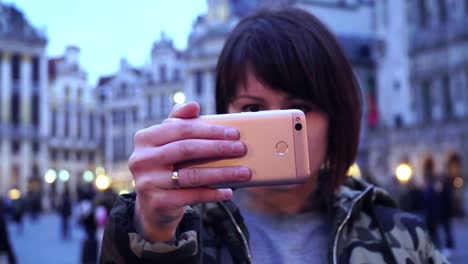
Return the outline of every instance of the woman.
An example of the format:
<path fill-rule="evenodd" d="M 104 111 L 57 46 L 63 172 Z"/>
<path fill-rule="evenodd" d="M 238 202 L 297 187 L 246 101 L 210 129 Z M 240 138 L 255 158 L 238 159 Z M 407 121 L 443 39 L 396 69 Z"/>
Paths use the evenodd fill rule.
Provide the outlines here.
<path fill-rule="evenodd" d="M 218 113 L 297 108 L 306 112 L 311 175 L 305 184 L 290 186 L 243 188 L 234 193 L 229 189 L 210 189 L 203 186 L 235 181 L 247 181 L 250 177 L 250 169 L 242 167 L 185 169 L 176 170 L 177 164 L 190 160 L 241 157 L 247 152 L 246 147 L 239 140 L 239 132 L 231 128 L 204 124 L 192 120 L 199 116 L 199 105 L 195 103 L 175 106 L 169 118 L 161 124 L 139 131 L 135 136 L 135 150 L 129 161 L 129 167 L 135 180 L 137 194 L 122 196 L 114 207 L 104 237 L 101 259 L 103 263 L 143 262 L 148 263 L 375 263 L 383 262 L 422 263 L 444 263 L 443 259 L 430 242 L 420 221 L 395 209 L 393 201 L 381 190 L 367 184 L 346 179 L 346 171 L 355 159 L 358 145 L 361 110 L 360 90 L 348 62 L 332 34 L 312 15 L 297 9 L 287 9 L 278 11 L 262 11 L 242 20 L 228 38 L 218 60 L 216 82 L 216 107 Z"/>

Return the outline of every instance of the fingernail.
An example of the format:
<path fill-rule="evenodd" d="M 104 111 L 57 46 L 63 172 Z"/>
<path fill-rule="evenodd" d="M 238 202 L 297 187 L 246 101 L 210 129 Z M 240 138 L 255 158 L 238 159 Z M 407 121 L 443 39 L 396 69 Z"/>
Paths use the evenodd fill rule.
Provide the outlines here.
<path fill-rule="evenodd" d="M 232 144 L 232 149 L 233 153 L 240 154 L 245 152 L 245 147 L 243 143 L 241 142 L 236 142 Z"/>
<path fill-rule="evenodd" d="M 223 200 L 228 200 L 232 198 L 232 190 L 228 188 L 229 189 L 220 189 L 221 196 Z"/>
<path fill-rule="evenodd" d="M 249 179 L 251 174 L 250 175 L 250 170 L 248 168 L 244 167 L 241 167 L 237 169 L 237 179 L 241 180 L 245 180 Z"/>
<path fill-rule="evenodd" d="M 224 134 L 225 134 L 225 138 L 228 139 L 238 139 L 239 135 L 238 131 L 237 130 L 232 128 L 227 128 L 229 129 L 225 129 Z"/>

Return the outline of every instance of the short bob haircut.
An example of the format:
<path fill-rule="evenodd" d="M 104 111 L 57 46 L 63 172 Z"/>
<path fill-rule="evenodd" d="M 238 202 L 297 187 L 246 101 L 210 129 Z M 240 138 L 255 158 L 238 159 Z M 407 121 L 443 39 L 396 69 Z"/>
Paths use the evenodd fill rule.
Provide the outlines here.
<path fill-rule="evenodd" d="M 228 37 L 218 60 L 216 76 L 216 110 L 218 114 L 227 113 L 229 105 L 236 95 L 238 87 L 245 87 L 246 75 L 247 71 L 251 71 L 258 81 L 270 87 L 274 90 L 284 92 L 295 97 L 307 100 L 328 116 L 329 121 L 326 163 L 328 170 L 325 179 L 321 179 L 321 193 L 325 194 L 330 204 L 335 190 L 344 182 L 348 168 L 355 161 L 359 142 L 362 101 L 360 88 L 347 59 L 334 36 L 316 17 L 305 11 L 295 8 L 276 10 L 261 10 L 241 20 Z"/>

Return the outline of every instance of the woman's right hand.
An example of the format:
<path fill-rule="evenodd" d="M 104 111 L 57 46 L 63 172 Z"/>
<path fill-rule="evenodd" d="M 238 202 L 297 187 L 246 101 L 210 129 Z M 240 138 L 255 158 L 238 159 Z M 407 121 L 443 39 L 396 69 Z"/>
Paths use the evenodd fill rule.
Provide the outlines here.
<path fill-rule="evenodd" d="M 178 225 L 184 215 L 186 206 L 198 203 L 224 201 L 232 198 L 232 189 L 218 189 L 206 187 L 222 183 L 248 181 L 251 176 L 250 169 L 243 167 L 204 168 L 183 168 L 178 171 L 180 189 L 173 185 L 171 175 L 176 165 L 188 161 L 215 158 L 231 158 L 244 156 L 246 152 L 246 147 L 239 139 L 239 132 L 235 129 L 217 125 L 213 125 L 199 122 L 193 119 L 199 116 L 200 106 L 196 103 L 174 106 L 170 115 L 162 124 L 154 126 L 138 131 L 134 138 L 134 151 L 129 160 L 129 168 L 135 181 L 135 189 L 137 194 L 134 215 L 134 221 L 137 231 L 149 242 L 173 240 Z"/>

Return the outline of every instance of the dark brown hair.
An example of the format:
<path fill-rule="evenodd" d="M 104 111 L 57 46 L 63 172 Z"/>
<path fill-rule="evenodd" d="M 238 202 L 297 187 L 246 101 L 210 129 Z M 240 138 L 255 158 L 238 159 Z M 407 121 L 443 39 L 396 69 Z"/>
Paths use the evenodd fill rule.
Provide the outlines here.
<path fill-rule="evenodd" d="M 335 189 L 344 182 L 348 168 L 355 160 L 359 142 L 361 111 L 361 91 L 348 61 L 334 36 L 317 18 L 303 10 L 292 8 L 278 10 L 262 10 L 241 20 L 231 33 L 226 42 L 218 60 L 216 79 L 216 113 L 226 113 L 229 105 L 236 94 L 238 88 L 245 84 L 247 71 L 252 71 L 257 80 L 277 91 L 281 91 L 293 96 L 307 100 L 328 116 L 329 122 L 327 160 L 329 170 L 324 180 L 326 196 L 331 197 Z"/>

